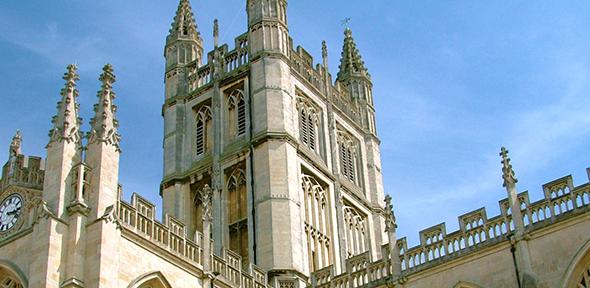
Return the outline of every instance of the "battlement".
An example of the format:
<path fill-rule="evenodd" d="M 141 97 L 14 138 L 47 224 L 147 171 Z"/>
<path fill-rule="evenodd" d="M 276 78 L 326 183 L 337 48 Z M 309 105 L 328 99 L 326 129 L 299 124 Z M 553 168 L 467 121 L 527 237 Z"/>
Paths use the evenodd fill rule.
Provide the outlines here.
<path fill-rule="evenodd" d="M 41 157 L 27 156 L 19 154 L 13 157 L 2 167 L 2 177 L 0 181 L 0 190 L 3 190 L 10 185 L 16 185 L 33 189 L 42 190 L 43 186 L 45 171 L 45 165 L 44 161 Z"/>
<path fill-rule="evenodd" d="M 402 238 L 397 243 L 399 250 L 403 270 L 410 272 L 420 270 L 466 254 L 473 251 L 508 239 L 514 229 L 514 225 L 507 198 L 499 200 L 500 214 L 488 219 L 485 207 L 462 215 L 458 217 L 460 230 L 447 234 L 444 223 L 420 231 L 420 244 L 414 247 L 408 248 L 406 239 Z M 590 182 L 574 188 L 572 175 L 568 175 L 550 182 L 542 186 L 545 197 L 531 204 L 528 191 L 517 194 L 523 216 L 523 220 L 527 233 L 547 226 L 572 216 L 590 211 Z"/>
<path fill-rule="evenodd" d="M 420 244 L 409 248 L 405 237 L 398 240 L 396 244 L 399 251 L 402 272 L 402 276 L 407 276 L 412 274 L 470 254 L 475 251 L 483 249 L 505 241 L 509 241 L 514 231 L 514 225 L 507 198 L 499 200 L 500 214 L 488 219 L 485 207 L 458 216 L 459 230 L 447 234 L 445 223 L 435 225 L 419 232 L 420 238 Z M 590 182 L 574 187 L 572 175 L 569 175 L 542 185 L 544 198 L 531 203 L 527 191 L 518 194 L 518 198 L 522 212 L 526 233 L 530 233 L 582 214 L 590 212 Z M 330 266 L 312 274 L 312 280 L 318 288 L 335 287 L 339 288 L 352 287 L 362 287 L 370 283 L 374 287 L 378 283 L 393 280 L 389 279 L 392 269 L 389 259 L 385 258 L 371 263 L 368 252 L 346 260 L 346 272 L 339 275 L 334 275 L 334 267 Z M 387 245 L 382 245 L 383 255 L 389 255 Z M 590 167 L 587 171 L 590 180 Z"/>
<path fill-rule="evenodd" d="M 249 53 L 248 34 L 245 33 L 235 38 L 234 50 L 228 51 L 229 46 L 226 44 L 216 48 L 221 56 L 222 61 L 220 65 L 222 68 L 221 74 L 229 74 L 249 64 Z M 188 77 L 190 93 L 194 92 L 211 84 L 213 80 L 213 61 L 216 50 L 213 50 L 208 53 L 208 63 L 199 67 L 197 61 L 191 62 L 188 66 Z"/>
<path fill-rule="evenodd" d="M 184 261 L 197 268 L 203 270 L 203 235 L 199 231 L 193 235 L 187 235 L 187 229 L 183 223 L 168 215 L 164 217 L 163 223 L 155 220 L 156 206 L 140 196 L 134 193 L 129 204 L 121 199 L 117 204 L 117 217 L 123 231 L 140 238 L 167 252 L 162 254 Z M 267 275 L 263 269 L 251 263 L 244 265 L 240 256 L 229 250 L 223 249 L 221 255 L 210 254 L 212 271 L 221 273 L 217 280 L 224 282 L 228 287 L 233 286 L 248 288 L 267 288 Z M 213 242 L 208 245 L 214 246 Z"/>
<path fill-rule="evenodd" d="M 332 84 L 327 84 L 332 86 L 327 88 L 325 78 L 327 75 L 328 83 L 332 83 L 332 77 L 323 65 L 317 64 L 313 66 L 314 60 L 310 53 L 306 51 L 303 47 L 298 46 L 296 50 L 292 50 L 290 58 L 291 58 L 292 71 L 294 71 L 303 80 L 318 91 L 320 95 L 327 97 L 330 102 L 344 115 L 348 116 L 353 122 L 351 123 L 357 123 L 357 119 L 360 119 L 360 114 L 359 109 L 356 103 L 352 98 L 347 88 L 337 81 Z"/>
<path fill-rule="evenodd" d="M 317 94 L 328 98 L 328 88 L 324 80 L 327 72 L 330 84 L 332 77 L 327 70 L 320 64 L 314 65 L 314 60 L 310 53 L 300 46 L 293 50 L 293 42 L 289 38 L 291 70 L 302 80 L 319 93 Z M 221 74 L 221 78 L 230 77 L 235 73 L 241 72 L 249 63 L 249 49 L 248 34 L 245 33 L 235 38 L 234 49 L 229 51 L 229 47 L 226 43 L 216 49 L 223 60 L 220 64 L 222 68 Z M 206 90 L 213 84 L 213 61 L 216 50 L 212 50 L 207 55 L 208 62 L 199 67 L 197 60 L 188 64 L 188 79 L 190 94 L 202 89 Z M 330 86 L 331 95 L 330 100 L 337 108 L 341 113 L 349 117 L 353 120 L 359 119 L 360 115 L 356 104 L 352 99 L 348 90 L 340 82 L 335 82 Z"/>
<path fill-rule="evenodd" d="M 314 61 L 310 53 L 306 51 L 303 47 L 297 46 L 296 50 L 292 49 L 290 54 L 291 66 L 291 70 L 295 72 L 306 82 L 312 87 L 316 89 L 319 93 L 325 95 L 326 88 L 324 84 L 324 73 L 326 73 L 325 69 L 318 63 L 314 69 L 313 65 Z"/>

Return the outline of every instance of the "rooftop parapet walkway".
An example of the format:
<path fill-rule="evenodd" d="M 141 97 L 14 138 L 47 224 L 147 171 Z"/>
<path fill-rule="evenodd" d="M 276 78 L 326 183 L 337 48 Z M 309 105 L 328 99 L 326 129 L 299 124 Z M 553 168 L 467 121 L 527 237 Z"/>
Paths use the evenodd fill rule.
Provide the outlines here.
<path fill-rule="evenodd" d="M 131 204 L 121 200 L 118 204 L 118 223 L 124 233 L 130 233 L 154 244 L 156 249 L 160 249 L 169 253 L 161 253 L 167 257 L 176 258 L 202 270 L 203 266 L 203 238 L 202 233 L 198 232 L 193 235 L 188 235 L 184 224 L 170 216 L 165 217 L 164 224 L 154 219 L 156 212 L 154 205 L 137 194 L 132 194 Z M 228 287 L 261 288 L 269 287 L 267 283 L 267 275 L 265 271 L 251 263 L 244 265 L 240 256 L 229 250 L 223 248 L 222 255 L 211 255 L 212 270 L 220 273 L 218 279 Z M 214 245 L 211 241 L 210 245 Z"/>
<path fill-rule="evenodd" d="M 481 208 L 458 217 L 460 230 L 447 233 L 445 222 L 420 231 L 420 244 L 408 249 L 406 238 L 402 238 L 397 241 L 402 268 L 402 277 L 407 277 L 414 273 L 428 269 L 455 259 L 470 255 L 474 252 L 509 240 L 514 230 L 514 225 L 507 198 L 499 200 L 501 214 L 488 219 L 485 207 Z M 527 234 L 586 213 L 590 212 L 590 182 L 574 187 L 572 175 L 553 180 L 542 186 L 544 198 L 531 203 L 527 191 L 518 194 L 521 209 Z M 325 288 L 365 287 L 370 286 L 375 287 L 396 279 L 391 279 L 392 268 L 387 257 L 372 262 L 368 253 L 364 253 L 353 257 L 346 260 L 346 272 L 339 275 L 334 275 L 334 266 L 329 266 L 312 274 L 312 282 L 314 287 Z M 389 255 L 386 245 L 382 245 L 383 255 Z M 590 179 L 590 167 L 587 171 Z"/>

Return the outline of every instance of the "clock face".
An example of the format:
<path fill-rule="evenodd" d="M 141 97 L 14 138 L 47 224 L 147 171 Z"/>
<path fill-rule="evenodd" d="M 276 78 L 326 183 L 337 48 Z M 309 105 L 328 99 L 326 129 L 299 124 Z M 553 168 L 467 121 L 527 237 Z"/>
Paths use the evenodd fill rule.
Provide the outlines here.
<path fill-rule="evenodd" d="M 0 233 L 5 232 L 14 227 L 18 220 L 22 212 L 22 206 L 23 202 L 21 197 L 17 194 L 13 194 L 6 198 L 0 205 Z"/>

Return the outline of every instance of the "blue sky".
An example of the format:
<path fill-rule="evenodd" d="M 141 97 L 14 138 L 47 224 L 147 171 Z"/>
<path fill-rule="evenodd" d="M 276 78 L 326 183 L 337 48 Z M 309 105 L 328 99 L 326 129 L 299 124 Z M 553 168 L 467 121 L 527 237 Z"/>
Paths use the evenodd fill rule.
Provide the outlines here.
<path fill-rule="evenodd" d="M 490 217 L 498 213 L 498 200 L 504 197 L 498 153 L 503 144 L 510 149 L 520 191 L 529 190 L 534 200 L 541 198 L 541 184 L 572 173 L 576 185 L 588 182 L 585 168 L 590 166 L 590 72 L 590 1 L 396 1 L 392 0 L 334 1 L 299 0 L 289 2 L 289 26 L 295 44 L 304 46 L 319 62 L 322 39 L 328 42 L 331 73 L 336 75 L 343 36 L 342 19 L 350 17 L 355 40 L 373 77 L 379 136 L 381 141 L 385 190 L 393 196 L 401 236 L 408 236 L 411 245 L 417 244 L 418 230 L 447 221 L 447 232 L 457 229 L 457 216 L 485 206 Z M 99 85 L 98 76 L 104 63 L 113 63 L 118 80 L 115 87 L 123 138 L 120 177 L 127 198 L 136 191 L 157 202 L 162 170 L 162 119 L 160 113 L 163 100 L 163 45 L 178 1 L 114 1 L 28 1 L 6 0 L 0 3 L 0 85 L 3 89 L 0 98 L 0 145 L 8 146 L 16 128 L 24 134 L 24 153 L 31 155 L 44 155 L 50 123 L 63 83 L 61 77 L 68 63 L 79 64 L 82 114 L 87 128 Z M 233 37 L 246 31 L 245 0 L 217 1 L 191 1 L 208 52 L 212 45 L 212 20 L 219 17 L 222 42 L 233 43 Z"/>

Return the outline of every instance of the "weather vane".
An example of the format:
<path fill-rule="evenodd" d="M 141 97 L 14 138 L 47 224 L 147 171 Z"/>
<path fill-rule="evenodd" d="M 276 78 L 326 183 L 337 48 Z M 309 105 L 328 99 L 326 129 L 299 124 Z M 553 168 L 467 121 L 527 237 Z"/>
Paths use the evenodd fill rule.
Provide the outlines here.
<path fill-rule="evenodd" d="M 348 29 L 349 27 L 350 21 L 351 23 L 351 18 L 349 17 L 346 18 L 341 21 L 341 22 L 343 26 Z"/>

